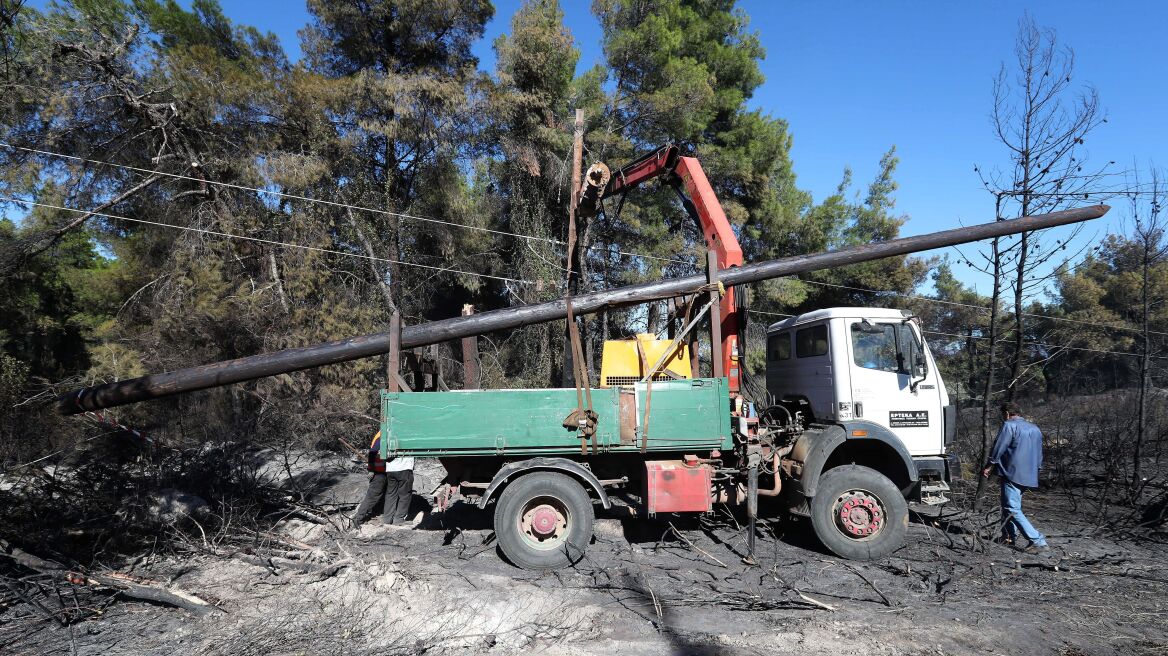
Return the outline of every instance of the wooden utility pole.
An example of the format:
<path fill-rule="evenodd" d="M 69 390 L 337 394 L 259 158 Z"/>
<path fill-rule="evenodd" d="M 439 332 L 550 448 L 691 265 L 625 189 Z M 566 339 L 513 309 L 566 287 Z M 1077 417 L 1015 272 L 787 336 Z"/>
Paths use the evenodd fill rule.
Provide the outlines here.
<path fill-rule="evenodd" d="M 714 251 L 707 251 L 707 278 L 711 289 L 709 293 L 711 302 L 710 317 L 711 347 L 711 363 L 712 377 L 719 378 L 724 377 L 723 362 L 720 351 L 722 342 L 721 327 L 722 319 L 719 302 L 720 294 L 718 289 L 719 275 L 717 255 Z"/>
<path fill-rule="evenodd" d="M 468 336 L 462 338 L 461 342 L 463 359 L 464 377 L 463 389 L 480 389 L 479 379 L 480 375 L 479 357 L 477 336 Z M 462 311 L 462 316 L 470 316 L 475 312 L 472 304 L 464 304 Z"/>
<path fill-rule="evenodd" d="M 575 117 L 571 166 L 571 183 L 568 213 L 568 233 L 567 238 L 568 248 L 566 257 L 567 279 L 567 296 L 573 296 L 579 292 L 579 273 L 580 269 L 576 235 L 576 220 L 582 177 L 582 168 L 584 125 L 584 109 L 576 109 Z M 562 376 L 562 387 L 575 386 L 576 357 L 573 352 L 572 335 L 576 320 L 574 313 L 570 313 L 564 335 L 564 364 Z"/>
<path fill-rule="evenodd" d="M 390 321 L 389 348 L 387 362 L 387 391 L 396 392 L 403 390 L 400 381 L 401 336 L 402 328 L 400 315 L 396 310 L 392 312 Z"/>

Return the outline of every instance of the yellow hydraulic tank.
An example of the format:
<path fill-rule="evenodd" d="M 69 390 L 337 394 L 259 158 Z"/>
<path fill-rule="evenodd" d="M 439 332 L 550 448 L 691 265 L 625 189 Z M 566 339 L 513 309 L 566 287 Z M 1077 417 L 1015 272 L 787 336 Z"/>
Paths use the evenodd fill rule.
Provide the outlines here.
<path fill-rule="evenodd" d="M 644 378 L 646 371 L 659 361 L 673 340 L 660 340 L 651 334 L 638 334 L 635 338 L 620 340 L 607 340 L 604 345 L 602 360 L 600 386 L 605 387 L 631 385 Z M 659 368 L 652 380 L 659 381 L 692 378 L 690 355 L 688 345 L 681 343 Z"/>

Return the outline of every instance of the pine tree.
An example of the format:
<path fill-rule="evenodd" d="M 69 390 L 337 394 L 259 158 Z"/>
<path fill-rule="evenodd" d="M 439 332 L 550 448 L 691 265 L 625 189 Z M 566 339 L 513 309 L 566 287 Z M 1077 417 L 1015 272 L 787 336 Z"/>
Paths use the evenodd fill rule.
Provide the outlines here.
<path fill-rule="evenodd" d="M 672 142 L 699 158 L 730 220 L 740 235 L 747 259 L 771 256 L 773 235 L 791 224 L 807 204 L 807 196 L 797 189 L 789 153 L 791 142 L 786 123 L 760 112 L 748 110 L 746 104 L 763 80 L 757 63 L 766 55 L 756 34 L 748 31 L 747 16 L 734 8 L 733 1 L 699 2 L 676 0 L 653 3 L 629 3 L 612 0 L 596 0 L 593 7 L 601 22 L 611 90 L 587 138 L 594 153 L 611 163 L 621 163 L 644 151 Z M 639 190 L 625 201 L 618 216 L 613 206 L 601 217 L 593 238 L 599 245 L 637 243 L 636 251 L 677 261 L 610 259 L 602 264 L 609 284 L 637 281 L 692 272 L 704 247 L 700 233 L 681 209 L 672 190 L 661 186 Z"/>
<path fill-rule="evenodd" d="M 332 199 L 394 213 L 439 218 L 446 222 L 484 227 L 484 221 L 470 203 L 468 186 L 461 163 L 478 149 L 479 111 L 473 104 L 481 82 L 470 47 L 494 11 L 486 1 L 416 0 L 390 3 L 310 2 L 313 24 L 305 31 L 306 92 L 324 99 L 319 109 L 331 124 L 327 141 L 309 147 L 328 162 L 332 181 L 345 181 L 332 187 Z M 474 256 L 489 249 L 489 241 L 482 233 L 441 224 L 367 212 L 345 212 L 336 220 L 368 254 L 389 259 L 480 271 L 491 269 Z M 426 316 L 455 316 L 470 293 L 480 289 L 483 279 L 414 270 L 393 263 L 370 272 L 374 282 L 393 290 L 382 297 L 386 312 L 397 308 L 414 321 Z M 409 292 L 423 280 L 430 291 L 425 296 Z"/>
<path fill-rule="evenodd" d="M 508 245 L 508 268 L 518 278 L 532 282 L 515 291 L 523 304 L 544 301 L 563 295 L 565 253 L 551 241 L 564 241 L 570 178 L 567 154 L 571 147 L 570 112 L 574 103 L 573 78 L 579 54 L 563 21 L 563 11 L 555 0 L 528 0 L 512 18 L 510 32 L 496 39 L 497 71 L 488 96 L 491 117 L 487 141 L 497 145 L 496 156 L 481 162 L 493 191 L 483 193 L 483 199 L 497 217 L 499 229 L 532 238 L 513 238 Z M 562 331 L 554 324 L 527 328 L 513 341 L 517 350 L 508 357 L 509 377 L 519 384 L 539 385 L 558 384 L 562 377 Z"/>

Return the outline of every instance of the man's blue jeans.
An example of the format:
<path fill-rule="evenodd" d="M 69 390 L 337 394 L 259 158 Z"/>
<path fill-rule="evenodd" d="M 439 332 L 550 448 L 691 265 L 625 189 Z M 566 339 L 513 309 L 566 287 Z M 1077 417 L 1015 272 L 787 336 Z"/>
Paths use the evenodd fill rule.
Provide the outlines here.
<path fill-rule="evenodd" d="M 1017 544 L 1017 537 L 1019 532 L 1035 546 L 1046 546 L 1046 538 L 1030 522 L 1022 512 L 1021 503 L 1024 490 L 1004 477 L 1001 480 L 1001 490 L 1002 530 L 1003 536 Z"/>

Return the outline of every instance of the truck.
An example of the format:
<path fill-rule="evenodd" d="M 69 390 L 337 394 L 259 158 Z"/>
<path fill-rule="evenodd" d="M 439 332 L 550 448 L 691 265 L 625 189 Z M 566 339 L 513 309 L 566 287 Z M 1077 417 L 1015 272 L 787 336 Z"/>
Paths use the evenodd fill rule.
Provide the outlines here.
<path fill-rule="evenodd" d="M 443 506 L 460 495 L 485 508 L 494 501 L 494 526 L 499 547 L 510 562 L 527 569 L 568 567 L 582 557 L 592 536 L 594 505 L 611 508 L 613 490 L 635 493 L 641 500 L 635 511 L 647 515 L 712 512 L 716 503 L 751 503 L 748 512 L 754 518 L 756 497 L 784 495 L 789 511 L 807 517 L 823 545 L 840 556 L 855 559 L 881 558 L 903 544 L 908 521 L 907 500 L 943 504 L 953 468 L 946 452 L 956 418 L 943 383 L 914 318 L 894 309 L 836 308 L 812 312 L 769 326 L 767 342 L 767 388 L 776 403 L 760 409 L 731 392 L 727 377 L 648 376 L 643 369 L 614 367 L 607 359 L 613 348 L 606 346 L 602 384 L 619 376 L 633 381 L 591 389 L 596 429 L 582 449 L 576 431 L 563 426 L 565 410 L 576 405 L 575 389 L 459 390 L 437 393 L 382 391 L 381 424 L 383 457 L 413 456 L 439 458 L 448 474 L 440 499 Z"/>
<path fill-rule="evenodd" d="M 678 309 L 674 336 L 639 335 L 604 343 L 598 386 L 578 384 L 577 388 L 399 391 L 393 375 L 380 395 L 381 457 L 438 457 L 448 472 L 436 497 L 439 511 L 458 498 L 492 510 L 499 549 L 512 564 L 527 569 L 557 569 L 579 562 L 591 541 L 596 507 L 612 509 L 615 496 L 640 516 L 711 512 L 717 504 L 744 505 L 748 522 L 746 561 L 752 561 L 759 498 L 775 497 L 777 507 L 807 518 L 823 546 L 846 559 L 874 559 L 886 556 L 905 542 L 909 501 L 943 504 L 954 469 L 949 448 L 955 429 L 955 411 L 917 318 L 907 311 L 877 308 L 827 308 L 772 323 L 766 330 L 765 390 L 757 390 L 745 365 L 746 283 L 1099 218 L 1110 208 L 1097 205 L 745 265 L 736 237 L 698 161 L 667 145 L 615 172 L 586 176 L 574 205 L 582 213 L 655 177 L 676 188 L 710 248 L 706 273 L 594 292 L 567 299 L 485 312 L 403 327 L 396 315 L 389 331 L 114 382 L 61 395 L 57 406 L 62 413 L 74 414 L 387 353 L 393 363 L 402 350 L 614 308 L 671 300 Z M 704 320 L 709 329 L 708 371 L 703 372 L 696 332 Z"/>
<path fill-rule="evenodd" d="M 494 528 L 500 550 L 509 561 L 522 568 L 551 569 L 572 565 L 583 556 L 592 537 L 594 505 L 611 508 L 613 490 L 634 499 L 633 512 L 649 515 L 711 512 L 717 503 L 746 504 L 753 536 L 758 496 L 782 496 L 789 511 L 807 517 L 824 547 L 848 559 L 881 558 L 904 544 L 908 518 L 907 500 L 943 504 L 952 470 L 946 447 L 954 432 L 954 411 L 935 363 L 912 313 L 878 308 L 834 308 L 807 313 L 771 325 L 766 332 L 766 398 L 748 398 L 742 346 L 745 342 L 746 308 L 734 289 L 712 288 L 700 314 L 711 313 L 711 373 L 695 378 L 693 319 L 671 340 L 645 334 L 604 344 L 599 387 L 590 390 L 592 419 L 580 422 L 577 389 L 469 390 L 431 393 L 381 392 L 382 457 L 438 457 L 447 470 L 440 505 L 462 496 L 484 509 L 494 502 Z M 619 170 L 597 194 L 600 201 L 656 177 L 674 186 L 705 237 L 717 271 L 742 265 L 742 250 L 698 161 L 668 145 Z"/>

